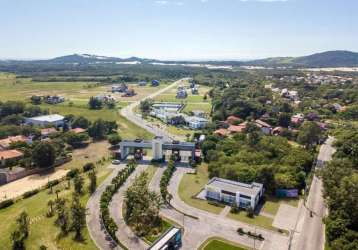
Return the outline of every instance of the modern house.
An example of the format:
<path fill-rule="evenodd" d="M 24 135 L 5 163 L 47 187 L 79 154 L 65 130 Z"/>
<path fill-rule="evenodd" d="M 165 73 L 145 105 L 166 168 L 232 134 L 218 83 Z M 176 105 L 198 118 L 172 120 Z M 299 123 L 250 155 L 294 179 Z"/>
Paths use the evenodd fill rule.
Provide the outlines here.
<path fill-rule="evenodd" d="M 61 96 L 46 96 L 44 99 L 45 102 L 49 104 L 56 104 L 61 103 L 65 101 L 65 98 Z"/>
<path fill-rule="evenodd" d="M 52 114 L 50 115 L 38 116 L 36 117 L 26 118 L 25 123 L 29 125 L 35 125 L 45 127 L 50 125 L 56 127 L 62 127 L 64 124 L 64 117 L 60 115 L 56 114 Z"/>
<path fill-rule="evenodd" d="M 15 161 L 23 157 L 23 153 L 17 150 L 6 150 L 4 151 L 0 151 L 0 167 L 4 167 L 11 161 Z"/>
<path fill-rule="evenodd" d="M 185 120 L 187 123 L 189 128 L 194 129 L 202 129 L 206 127 L 209 121 L 207 119 L 199 117 L 191 116 L 184 116 Z"/>
<path fill-rule="evenodd" d="M 159 86 L 160 82 L 159 80 L 152 80 L 151 85 L 151 86 L 155 87 Z"/>
<path fill-rule="evenodd" d="M 205 187 L 205 193 L 206 198 L 230 204 L 235 204 L 241 208 L 246 208 L 251 207 L 253 210 L 257 206 L 264 192 L 263 184 L 258 183 L 254 182 L 250 184 L 243 183 L 229 180 L 216 177 L 213 177 L 208 183 Z"/>
<path fill-rule="evenodd" d="M 125 92 L 128 88 L 126 84 L 124 83 L 123 83 L 119 85 L 113 85 L 112 88 L 112 93 L 119 92 Z"/>

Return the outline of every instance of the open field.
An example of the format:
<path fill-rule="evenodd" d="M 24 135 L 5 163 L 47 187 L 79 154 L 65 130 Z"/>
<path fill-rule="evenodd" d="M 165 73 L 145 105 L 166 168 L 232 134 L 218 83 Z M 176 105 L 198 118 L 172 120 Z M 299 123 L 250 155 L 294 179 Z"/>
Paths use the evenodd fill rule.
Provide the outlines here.
<path fill-rule="evenodd" d="M 233 242 L 231 242 L 219 237 L 213 237 L 208 239 L 197 249 L 202 250 L 249 250 L 251 249 Z"/>
<path fill-rule="evenodd" d="M 280 205 L 283 204 L 287 204 L 296 207 L 298 207 L 299 199 L 279 199 L 275 197 L 269 196 L 271 197 L 266 197 L 266 200 L 264 205 L 262 209 L 265 212 L 274 215 L 276 215 Z"/>
<path fill-rule="evenodd" d="M 207 169 L 207 165 L 203 164 L 197 167 L 197 174 L 185 174 L 182 179 L 179 186 L 179 195 L 182 200 L 189 205 L 200 209 L 208 211 L 213 213 L 218 214 L 222 211 L 223 207 L 220 207 L 208 204 L 208 202 L 200 199 L 192 198 L 196 195 L 203 189 L 209 180 L 208 175 Z"/>
<path fill-rule="evenodd" d="M 57 250 L 58 249 L 97 249 L 97 248 L 90 238 L 87 228 L 84 228 L 83 232 L 84 242 L 78 242 L 73 240 L 73 234 L 71 233 L 67 236 L 62 238 L 58 238 L 59 228 L 54 225 L 55 217 L 47 218 L 46 214 L 48 210 L 47 204 L 49 200 L 54 200 L 56 197 L 56 193 L 48 194 L 48 190 L 44 190 L 35 195 L 26 199 L 18 201 L 10 207 L 2 210 L 0 210 L 0 221 L 2 221 L 0 229 L 0 249 L 11 249 L 10 235 L 15 227 L 15 219 L 22 211 L 26 211 L 29 215 L 30 219 L 30 233 L 28 239 L 25 241 L 26 249 L 38 250 L 41 245 L 45 245 L 49 249 Z M 60 189 L 59 197 L 67 198 L 69 206 L 71 199 L 73 190 L 64 189 L 68 182 L 63 182 L 55 187 L 55 190 Z M 103 166 L 97 167 L 97 183 L 98 185 L 110 174 L 111 170 Z M 84 186 L 85 194 L 81 198 L 81 203 L 85 205 L 90 196 L 87 191 L 88 181 L 87 176 L 84 176 L 85 182 Z"/>

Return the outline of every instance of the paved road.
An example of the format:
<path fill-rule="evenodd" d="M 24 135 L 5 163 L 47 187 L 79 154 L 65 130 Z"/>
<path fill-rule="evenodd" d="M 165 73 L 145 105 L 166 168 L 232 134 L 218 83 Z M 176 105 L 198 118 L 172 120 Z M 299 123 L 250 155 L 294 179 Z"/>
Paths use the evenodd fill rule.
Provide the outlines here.
<path fill-rule="evenodd" d="M 316 176 L 314 176 L 312 182 L 307 201 L 305 207 L 302 207 L 300 219 L 298 222 L 296 232 L 293 233 L 292 249 L 297 250 L 323 250 L 325 241 L 324 230 L 324 225 L 322 219 L 326 214 L 327 211 L 325 205 L 322 192 L 323 188 L 322 181 Z M 319 154 L 317 158 L 317 168 L 325 167 L 324 164 L 332 159 L 332 155 L 334 154 L 335 150 L 332 146 L 334 139 L 333 137 L 329 137 L 323 145 L 321 146 Z M 311 210 L 313 214 L 313 218 L 310 215 Z"/>
<path fill-rule="evenodd" d="M 148 249 L 149 245 L 142 240 L 134 234 L 130 227 L 125 223 L 122 212 L 122 208 L 124 199 L 124 194 L 127 189 L 133 182 L 136 176 L 137 176 L 145 170 L 147 166 L 145 165 L 138 165 L 135 170 L 127 180 L 125 183 L 113 197 L 109 207 L 110 213 L 112 217 L 116 223 L 118 227 L 118 231 L 117 231 L 116 235 L 120 242 L 125 245 L 128 249 L 143 250 Z"/>
<path fill-rule="evenodd" d="M 100 217 L 100 198 L 102 194 L 105 190 L 107 186 L 111 183 L 111 181 L 117 174 L 119 170 L 123 169 L 126 165 L 121 165 L 119 166 L 111 166 L 115 169 L 108 178 L 98 187 L 93 195 L 89 199 L 86 207 L 87 209 L 86 222 L 89 233 L 92 239 L 95 243 L 99 249 L 105 250 L 116 249 L 122 249 L 117 246 L 111 242 L 111 237 L 105 233 L 106 231 Z"/>
<path fill-rule="evenodd" d="M 136 107 L 140 104 L 141 101 L 148 99 L 153 98 L 163 93 L 172 88 L 173 88 L 182 82 L 188 79 L 189 78 L 183 78 L 156 92 L 151 94 L 148 96 L 143 98 L 143 99 L 136 101 L 125 107 L 121 109 L 120 114 L 126 118 L 130 121 L 134 123 L 138 126 L 157 136 L 161 136 L 165 139 L 170 141 L 173 140 L 182 140 L 183 138 L 179 136 L 170 134 L 165 130 L 160 128 L 153 125 L 149 122 L 145 121 L 140 115 L 135 114 L 134 109 Z"/>
<path fill-rule="evenodd" d="M 183 249 L 197 249 L 208 237 L 219 236 L 234 242 L 236 242 L 253 248 L 267 250 L 287 250 L 288 238 L 289 237 L 267 230 L 260 229 L 250 225 L 233 220 L 192 207 L 183 202 L 178 195 L 178 189 L 181 178 L 187 172 L 193 170 L 186 168 L 177 168 L 177 169 L 172 178 L 168 190 L 174 196 L 170 204 L 178 210 L 169 207 L 161 209 L 161 215 L 174 221 L 184 227 L 183 244 Z M 246 230 L 255 231 L 262 234 L 266 239 L 264 242 L 256 241 L 246 236 L 239 236 L 236 231 L 239 226 Z M 163 171 L 157 171 L 152 180 L 150 187 L 153 190 L 159 190 L 159 181 Z M 178 212 L 177 210 L 199 218 L 200 219 L 193 219 Z"/>

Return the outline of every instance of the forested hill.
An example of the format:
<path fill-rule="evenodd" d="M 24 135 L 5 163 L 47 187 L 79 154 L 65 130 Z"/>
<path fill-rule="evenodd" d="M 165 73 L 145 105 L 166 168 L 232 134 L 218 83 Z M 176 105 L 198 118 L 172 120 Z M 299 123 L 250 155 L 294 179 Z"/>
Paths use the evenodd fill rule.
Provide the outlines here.
<path fill-rule="evenodd" d="M 41 64 L 46 65 L 56 65 L 79 64 L 83 65 L 94 64 L 98 65 L 113 64 L 138 64 L 171 65 L 185 65 L 189 66 L 200 65 L 233 66 L 253 66 L 276 67 L 293 67 L 297 68 L 304 67 L 358 67 L 358 53 L 347 51 L 328 51 L 326 52 L 313 54 L 308 56 L 296 57 L 276 57 L 257 60 L 245 61 L 237 61 L 233 60 L 229 61 L 212 60 L 206 61 L 164 61 L 152 59 L 147 59 L 135 57 L 126 58 L 110 57 L 86 54 L 76 54 L 63 56 L 45 60 L 34 60 L 30 61 L 14 60 L 0 60 L 0 66 L 29 65 L 33 64 L 37 65 Z"/>
<path fill-rule="evenodd" d="M 317 53 L 312 55 L 299 57 L 278 57 L 252 61 L 247 63 L 254 66 L 289 66 L 312 67 L 358 67 L 358 53 L 354 52 L 346 51 L 327 51 L 329 52 Z"/>

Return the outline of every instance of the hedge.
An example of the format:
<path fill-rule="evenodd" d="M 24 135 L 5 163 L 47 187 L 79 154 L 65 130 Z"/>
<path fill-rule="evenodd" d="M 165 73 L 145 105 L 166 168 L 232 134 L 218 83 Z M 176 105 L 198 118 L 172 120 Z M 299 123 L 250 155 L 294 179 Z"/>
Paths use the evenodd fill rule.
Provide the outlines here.
<path fill-rule="evenodd" d="M 14 201 L 12 199 L 9 199 L 5 200 L 1 202 L 0 203 L 0 209 L 2 209 L 10 206 L 14 204 Z"/>
<path fill-rule="evenodd" d="M 23 194 L 23 198 L 25 199 L 30 197 L 38 193 L 40 191 L 37 189 L 33 189 L 35 190 L 28 191 Z"/>

